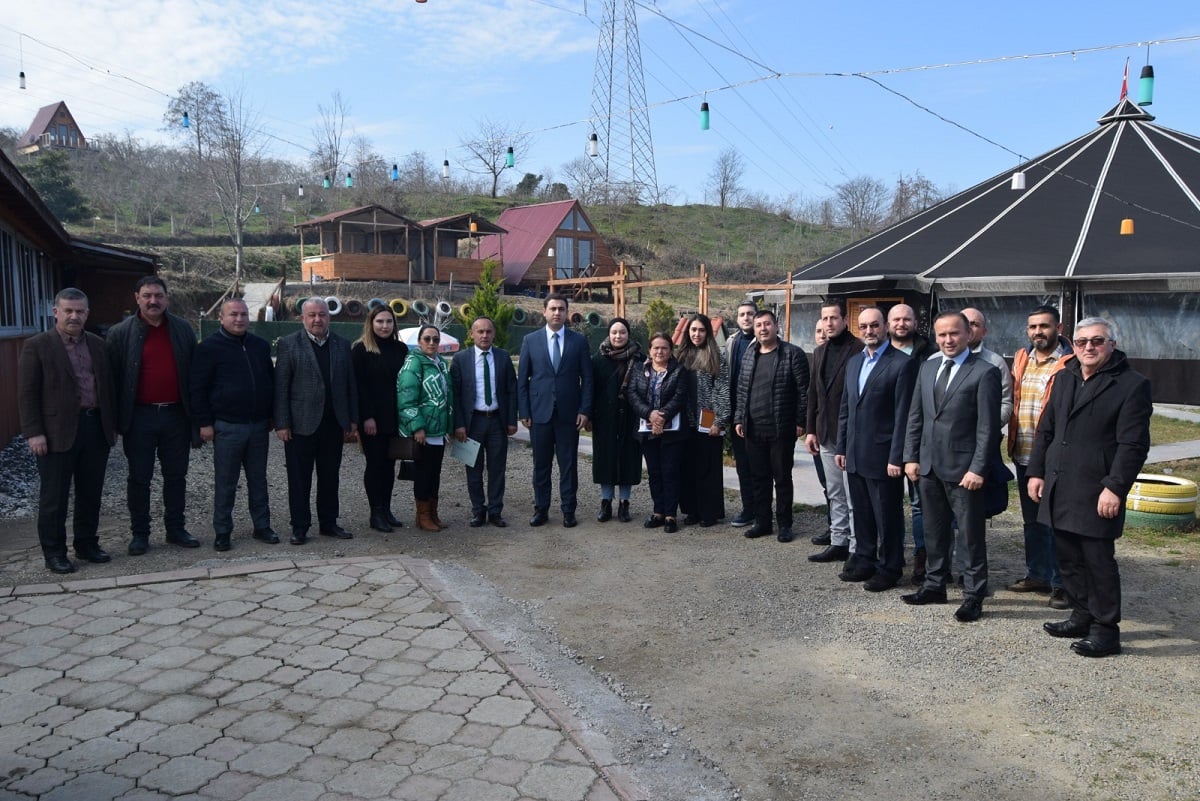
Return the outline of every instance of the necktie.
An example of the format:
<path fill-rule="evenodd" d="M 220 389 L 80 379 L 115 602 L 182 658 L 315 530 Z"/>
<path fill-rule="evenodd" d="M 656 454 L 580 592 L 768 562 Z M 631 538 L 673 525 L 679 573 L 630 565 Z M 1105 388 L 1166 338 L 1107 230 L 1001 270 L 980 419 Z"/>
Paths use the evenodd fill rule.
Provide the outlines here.
<path fill-rule="evenodd" d="M 490 407 L 492 403 L 491 376 L 489 355 L 490 357 L 490 351 L 485 351 L 482 353 L 483 361 L 483 370 L 484 398 L 485 406 Z"/>
<path fill-rule="evenodd" d="M 936 408 L 941 408 L 950 379 L 951 370 L 954 363 L 952 359 L 944 359 L 943 365 L 936 381 L 933 392 L 934 399 Z"/>
<path fill-rule="evenodd" d="M 559 338 L 559 333 L 553 333 L 553 344 L 551 356 L 552 365 L 556 373 L 558 371 L 561 358 L 561 350 Z"/>

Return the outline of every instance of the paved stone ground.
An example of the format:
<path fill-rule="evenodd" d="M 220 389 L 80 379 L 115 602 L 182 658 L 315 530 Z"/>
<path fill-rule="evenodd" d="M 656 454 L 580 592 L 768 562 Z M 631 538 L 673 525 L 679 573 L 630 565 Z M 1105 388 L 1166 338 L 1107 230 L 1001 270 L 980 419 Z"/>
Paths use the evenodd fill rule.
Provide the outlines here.
<path fill-rule="evenodd" d="M 314 562 L 243 565 L 0 589 L 0 799 L 143 800 L 168 798 L 315 801 L 388 798 L 436 801 L 613 801 L 646 797 L 613 756 L 605 737 L 581 725 L 544 681 L 464 612 L 423 559 L 364 557 Z"/>

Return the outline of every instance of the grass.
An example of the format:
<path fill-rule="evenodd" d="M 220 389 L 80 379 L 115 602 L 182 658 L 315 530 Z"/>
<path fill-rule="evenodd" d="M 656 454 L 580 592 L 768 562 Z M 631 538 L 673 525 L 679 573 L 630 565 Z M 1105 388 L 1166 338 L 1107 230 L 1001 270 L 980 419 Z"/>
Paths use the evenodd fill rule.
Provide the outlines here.
<path fill-rule="evenodd" d="M 1151 444 L 1157 445 L 1185 441 L 1200 440 L 1200 424 L 1155 414 L 1157 415 L 1152 416 L 1150 425 L 1151 433 Z"/>

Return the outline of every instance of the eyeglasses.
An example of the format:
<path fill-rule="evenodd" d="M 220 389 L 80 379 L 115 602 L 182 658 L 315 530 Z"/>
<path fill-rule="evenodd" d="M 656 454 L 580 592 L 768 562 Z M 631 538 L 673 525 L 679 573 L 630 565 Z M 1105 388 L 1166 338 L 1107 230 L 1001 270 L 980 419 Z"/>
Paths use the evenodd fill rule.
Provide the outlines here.
<path fill-rule="evenodd" d="M 419 341 L 430 343 L 436 343 L 440 342 L 440 337 L 421 337 Z"/>
<path fill-rule="evenodd" d="M 1088 338 L 1080 338 L 1073 341 L 1074 346 L 1079 349 L 1084 349 L 1089 345 L 1094 348 L 1099 348 L 1111 340 L 1106 337 L 1100 336 L 1096 336 Z"/>

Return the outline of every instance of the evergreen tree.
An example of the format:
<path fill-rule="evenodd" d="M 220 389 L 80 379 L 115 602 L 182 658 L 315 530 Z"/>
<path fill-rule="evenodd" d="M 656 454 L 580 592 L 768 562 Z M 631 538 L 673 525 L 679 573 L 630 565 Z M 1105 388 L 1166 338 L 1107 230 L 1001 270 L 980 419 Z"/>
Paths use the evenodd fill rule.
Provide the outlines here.
<path fill-rule="evenodd" d="M 24 172 L 26 178 L 52 213 L 62 222 L 83 222 L 91 217 L 85 198 L 74 183 L 67 154 L 60 150 L 46 150 L 36 160 L 27 166 Z"/>
<path fill-rule="evenodd" d="M 464 347 L 472 346 L 473 342 L 470 338 L 470 325 L 476 317 L 485 316 L 493 320 L 496 332 L 494 346 L 507 347 L 509 328 L 515 306 L 504 301 L 502 296 L 503 276 L 497 277 L 495 273 L 499 265 L 495 260 L 487 259 L 483 263 L 475 293 L 467 303 L 468 315 L 464 316 L 460 315 L 460 320 L 469 332 Z"/>

